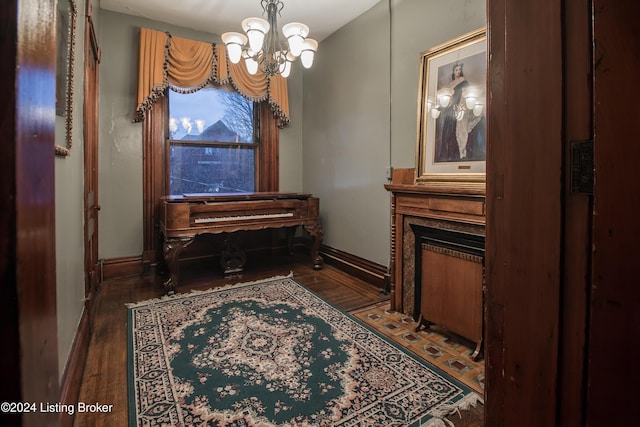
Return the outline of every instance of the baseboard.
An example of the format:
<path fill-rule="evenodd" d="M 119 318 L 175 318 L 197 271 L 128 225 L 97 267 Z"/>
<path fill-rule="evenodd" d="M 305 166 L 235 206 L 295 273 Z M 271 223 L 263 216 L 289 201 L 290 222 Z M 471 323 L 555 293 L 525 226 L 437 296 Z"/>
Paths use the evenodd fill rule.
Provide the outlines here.
<path fill-rule="evenodd" d="M 60 403 L 71 407 L 75 407 L 77 403 L 88 352 L 90 337 L 89 317 L 87 311 L 83 311 L 63 375 L 60 387 Z M 60 416 L 60 427 L 72 427 L 75 413 L 71 414 L 65 411 L 61 411 Z"/>
<path fill-rule="evenodd" d="M 357 256 L 322 244 L 320 250 L 321 255 L 326 263 L 335 267 L 351 275 L 376 286 L 385 290 L 386 283 L 385 281 L 388 274 L 387 267 L 381 265 Z"/>
<path fill-rule="evenodd" d="M 325 245 L 321 245 L 320 252 L 326 263 L 380 288 L 385 289 L 388 274 L 387 267 L 381 265 L 357 256 Z M 102 272 L 102 280 L 107 280 L 144 274 L 145 270 L 142 256 L 133 256 L 129 257 L 115 258 L 104 260 Z M 300 238 L 296 238 L 293 244 L 297 247 L 304 246 L 306 251 L 311 243 L 310 239 Z M 255 256 L 266 252 L 265 248 L 249 251 Z M 199 257 L 180 259 L 181 263 L 195 260 Z M 284 247 L 275 247 L 268 250 L 284 250 Z M 207 257 L 213 256 L 210 253 Z"/>
<path fill-rule="evenodd" d="M 134 256 L 130 257 L 126 257 L 107 259 L 103 261 L 101 281 L 125 277 L 128 277 L 143 274 L 144 269 L 142 256 Z"/>

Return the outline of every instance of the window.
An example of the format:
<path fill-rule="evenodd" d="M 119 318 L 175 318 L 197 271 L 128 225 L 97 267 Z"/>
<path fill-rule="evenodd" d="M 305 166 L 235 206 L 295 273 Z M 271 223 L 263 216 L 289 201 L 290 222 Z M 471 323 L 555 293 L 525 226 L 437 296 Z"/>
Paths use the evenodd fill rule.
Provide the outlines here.
<path fill-rule="evenodd" d="M 169 194 L 174 195 L 201 193 L 221 193 L 252 192 L 256 191 L 256 166 L 259 141 L 259 117 L 257 105 L 243 97 L 232 89 L 222 86 L 204 88 L 192 93 L 185 94 L 168 91 L 169 117 L 168 123 L 169 146 Z"/>

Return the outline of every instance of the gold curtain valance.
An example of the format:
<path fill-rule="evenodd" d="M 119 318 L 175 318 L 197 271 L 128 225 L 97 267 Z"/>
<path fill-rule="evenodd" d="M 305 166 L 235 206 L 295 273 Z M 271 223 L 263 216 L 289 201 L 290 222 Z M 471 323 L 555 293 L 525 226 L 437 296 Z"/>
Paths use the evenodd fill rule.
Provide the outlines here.
<path fill-rule="evenodd" d="M 168 33 L 142 28 L 140 34 L 140 48 L 137 104 L 134 121 L 142 121 L 147 110 L 162 96 L 168 87 L 179 92 L 186 93 L 197 91 L 210 82 L 217 84 L 230 84 L 243 96 L 252 101 L 268 100 L 269 104 L 281 127 L 289 122 L 288 94 L 286 80 L 280 76 L 266 77 L 262 72 L 252 76 L 242 64 L 233 64 L 227 61 L 225 46 L 202 42 L 172 36 Z"/>

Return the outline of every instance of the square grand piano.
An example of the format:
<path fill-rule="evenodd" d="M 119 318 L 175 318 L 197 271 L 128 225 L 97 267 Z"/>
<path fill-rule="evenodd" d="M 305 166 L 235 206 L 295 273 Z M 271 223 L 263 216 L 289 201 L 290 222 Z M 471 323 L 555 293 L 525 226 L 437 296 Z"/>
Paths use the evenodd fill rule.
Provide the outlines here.
<path fill-rule="evenodd" d="M 188 194 L 177 196 L 162 196 L 162 208 L 160 225 L 164 240 L 163 251 L 170 277 L 165 283 L 165 289 L 168 294 L 174 293 L 179 282 L 179 273 L 178 258 L 182 250 L 193 242 L 195 237 L 202 234 L 216 234 L 277 228 L 290 228 L 294 230 L 300 225 L 312 236 L 311 255 L 314 269 L 321 269 L 323 262 L 319 250 L 323 234 L 319 214 L 319 199 L 308 194 L 271 192 L 258 192 L 256 193 L 240 193 Z M 241 271 L 244 263 L 244 255 L 239 257 L 227 254 L 228 258 L 225 273 Z"/>

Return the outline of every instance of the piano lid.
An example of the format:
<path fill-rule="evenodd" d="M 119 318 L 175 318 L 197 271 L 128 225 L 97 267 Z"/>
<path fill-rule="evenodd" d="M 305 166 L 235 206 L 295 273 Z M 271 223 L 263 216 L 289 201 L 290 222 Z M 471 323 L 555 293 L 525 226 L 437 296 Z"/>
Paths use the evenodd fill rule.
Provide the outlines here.
<path fill-rule="evenodd" d="M 161 200 L 170 203 L 184 203 L 193 202 L 216 201 L 230 201 L 253 200 L 268 200 L 291 199 L 308 199 L 312 195 L 307 193 L 294 193 L 272 192 L 237 192 L 233 193 L 186 193 L 179 195 L 162 196 Z"/>

